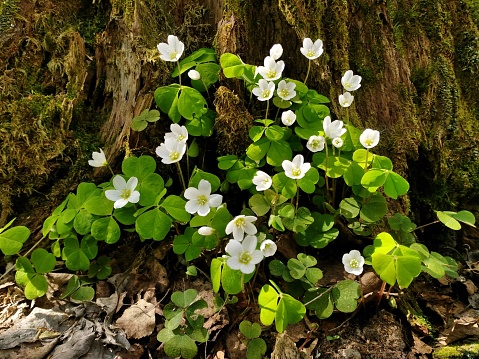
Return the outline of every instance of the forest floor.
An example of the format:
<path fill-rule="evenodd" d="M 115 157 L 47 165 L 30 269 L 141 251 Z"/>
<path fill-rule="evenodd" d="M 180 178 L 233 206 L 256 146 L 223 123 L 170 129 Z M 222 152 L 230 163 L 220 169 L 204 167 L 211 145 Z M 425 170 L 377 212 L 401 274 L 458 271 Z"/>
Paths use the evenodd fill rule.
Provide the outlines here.
<path fill-rule="evenodd" d="M 166 358 L 162 344 L 155 338 L 164 325 L 163 308 L 168 302 L 172 292 L 195 288 L 199 297 L 207 302 L 208 308 L 202 310 L 209 335 L 208 343 L 198 345 L 198 358 L 244 359 L 246 355 L 245 337 L 239 332 L 238 325 L 243 319 L 259 323 L 259 311 L 256 300 L 261 285 L 268 280 L 260 273 L 253 287 L 249 286 L 237 303 L 216 308 L 211 284 L 206 275 L 200 273 L 195 277 L 188 277 L 185 273 L 186 266 L 171 249 L 171 241 L 142 242 L 127 239 L 114 247 L 102 248 L 112 259 L 113 272 L 108 280 L 94 283 L 96 294 L 92 302 L 74 303 L 60 298 L 71 274 L 48 273 L 49 290 L 46 296 L 33 301 L 27 300 L 11 275 L 7 275 L 0 286 L 0 358 L 10 359 L 109 358 L 113 359 Z M 362 274 L 364 301 L 354 313 L 334 313 L 329 319 L 319 320 L 310 312 L 301 323 L 289 326 L 284 333 L 278 334 L 273 327 L 262 327 L 261 336 L 267 344 L 266 356 L 272 358 L 389 358 L 479 358 L 479 263 L 466 262 L 461 265 L 460 278 L 437 280 L 424 276 L 419 276 L 407 290 L 401 291 L 394 287 L 380 298 L 381 280 L 371 272 Z M 332 254 L 317 260 L 325 275 L 320 284 L 330 284 L 348 277 L 341 263 Z M 196 265 L 205 272 L 209 272 L 204 257 L 197 260 Z"/>

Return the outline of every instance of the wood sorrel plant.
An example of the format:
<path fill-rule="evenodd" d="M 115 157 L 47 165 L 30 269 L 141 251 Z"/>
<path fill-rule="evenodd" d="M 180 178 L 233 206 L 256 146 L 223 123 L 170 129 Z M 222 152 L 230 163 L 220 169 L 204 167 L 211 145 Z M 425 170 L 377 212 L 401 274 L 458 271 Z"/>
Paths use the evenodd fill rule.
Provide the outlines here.
<path fill-rule="evenodd" d="M 162 59 L 177 64 L 171 76 L 179 78 L 179 83 L 157 88 L 154 95 L 159 110 L 172 121 L 163 142 L 156 149 L 157 159 L 147 155 L 124 158 L 119 175 L 114 173 L 111 181 L 101 184 L 81 183 L 43 224 L 43 236 L 52 240 L 51 253 L 37 248 L 29 258 L 17 258 L 17 281 L 26 287 L 26 295 L 30 300 L 46 293 L 44 274 L 54 269 L 57 258 L 63 259 L 65 268 L 85 274 L 75 277 L 65 296 L 82 288 L 80 298 L 92 299 L 95 292 L 83 289 L 87 280 L 102 279 L 111 272 L 106 257 L 97 258 L 98 241 L 115 244 L 124 232 L 136 232 L 141 240 L 160 241 L 173 236 L 173 251 L 190 262 L 200 257 L 204 251 L 216 250 L 221 254 L 209 262 L 212 285 L 215 293 L 223 291 L 227 298 L 246 291 L 245 284 L 255 278 L 259 263 L 276 252 L 276 234 L 290 231 L 299 246 L 320 250 L 336 239 L 341 225 L 353 235 L 368 238 L 384 220 L 388 211 L 387 198 L 396 199 L 409 191 L 409 182 L 394 170 L 391 159 L 372 152 L 380 140 L 380 132 L 372 129 L 360 130 L 348 123 L 347 117 L 333 120 L 327 104 L 331 101 L 301 81 L 282 77 L 285 64 L 281 59 L 282 49 L 277 43 L 259 67 L 244 63 L 237 55 L 224 53 L 218 66 L 215 50 L 203 48 L 180 60 L 185 47 L 176 37 L 170 35 L 167 42 L 157 46 Z M 269 260 L 269 274 L 289 284 L 284 289 L 271 280 L 262 286 L 258 299 L 263 326 L 274 324 L 280 333 L 289 324 L 299 322 L 309 309 L 320 318 L 328 318 L 334 311 L 351 312 L 357 308 L 361 292 L 359 281 L 343 280 L 332 286 L 317 285 L 322 276 L 315 257 L 301 253 L 295 258 L 287 258 L 286 265 L 278 259 Z M 350 252 L 342 258 L 346 271 L 360 276 L 364 264 L 371 266 L 385 283 L 405 288 L 423 271 L 437 278 L 447 275 L 457 277 L 457 265 L 453 259 L 428 250 L 424 245 L 416 243 L 415 225 L 408 217 L 396 214 L 386 219 L 391 231 L 379 233 L 362 254 Z M 196 137 L 211 137 L 216 114 L 205 97 L 218 81 L 220 69 L 226 78 L 234 78 L 243 82 L 251 100 L 265 102 L 265 116 L 255 121 L 248 134 L 251 142 L 242 155 L 226 155 L 218 158 L 218 171 L 208 172 L 201 166 Z M 159 336 L 174 353 L 188 357 L 196 350 L 195 338 L 189 337 L 189 330 L 202 332 L 202 322 L 191 321 L 189 307 L 197 296 L 185 291 L 174 296 L 192 296 L 184 305 L 172 299 L 181 309 L 192 328 L 179 328 L 174 311 L 167 315 L 167 330 Z M 218 191 L 236 184 L 245 196 L 246 208 L 240 213 L 231 213 Z M 340 80 L 346 91 L 337 100 L 346 109 L 355 101 L 352 93 L 361 87 L 361 77 L 348 70 Z M 474 216 L 469 212 L 437 211 L 438 220 L 456 231 L 463 223 L 474 226 Z M 18 228 L 22 235 L 11 242 L 6 232 L 0 233 L 0 248 L 6 255 L 18 253 L 25 239 L 26 231 Z M 141 131 L 161 118 L 158 110 L 146 110 L 132 121 L 132 130 Z M 305 39 L 301 51 L 311 62 L 323 53 L 322 42 Z M 171 187 L 156 171 L 158 159 L 164 165 L 176 165 L 177 175 Z M 108 166 L 104 152 L 94 152 L 90 166 Z M 187 70 L 191 87 L 180 80 Z M 187 349 L 179 348 L 184 341 Z"/>

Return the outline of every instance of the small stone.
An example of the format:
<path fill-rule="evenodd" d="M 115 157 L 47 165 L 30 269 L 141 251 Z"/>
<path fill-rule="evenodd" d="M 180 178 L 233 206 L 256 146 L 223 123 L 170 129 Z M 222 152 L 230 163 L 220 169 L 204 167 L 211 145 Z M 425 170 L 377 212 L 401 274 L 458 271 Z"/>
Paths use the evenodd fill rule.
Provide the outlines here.
<path fill-rule="evenodd" d="M 341 356 L 341 358 L 348 359 L 360 359 L 362 358 L 360 352 L 355 349 L 349 348 L 345 349 L 343 349 L 340 354 Z"/>

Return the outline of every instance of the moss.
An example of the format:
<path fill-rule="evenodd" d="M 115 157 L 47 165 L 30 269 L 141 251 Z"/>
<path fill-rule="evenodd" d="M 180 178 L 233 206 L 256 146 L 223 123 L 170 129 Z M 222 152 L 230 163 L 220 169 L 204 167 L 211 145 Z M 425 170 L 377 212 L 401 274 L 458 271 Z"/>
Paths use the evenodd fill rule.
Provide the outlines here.
<path fill-rule="evenodd" d="M 3 0 L 0 4 L 0 36 L 10 29 L 11 29 L 15 16 L 19 10 L 19 0 Z"/>
<path fill-rule="evenodd" d="M 479 343 L 471 343 L 473 344 L 452 345 L 437 349 L 433 353 L 433 359 L 470 359 L 477 358 L 479 351 Z"/>

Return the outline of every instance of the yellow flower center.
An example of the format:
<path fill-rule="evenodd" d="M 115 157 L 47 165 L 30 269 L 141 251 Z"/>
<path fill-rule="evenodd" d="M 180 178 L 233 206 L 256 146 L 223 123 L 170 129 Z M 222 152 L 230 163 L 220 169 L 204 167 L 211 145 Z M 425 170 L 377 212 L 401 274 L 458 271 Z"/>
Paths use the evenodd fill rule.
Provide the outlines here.
<path fill-rule="evenodd" d="M 311 49 L 307 52 L 307 56 L 310 57 L 311 57 L 315 56 L 315 52 Z"/>
<path fill-rule="evenodd" d="M 351 268 L 357 268 L 359 267 L 359 263 L 357 259 L 351 259 L 349 264 Z"/>
<path fill-rule="evenodd" d="M 251 261 L 252 257 L 248 252 L 242 252 L 239 257 L 238 261 L 243 264 L 247 264 Z"/>
<path fill-rule="evenodd" d="M 120 196 L 124 199 L 128 199 L 131 195 L 131 190 L 129 189 L 122 189 L 121 192 Z"/>
<path fill-rule="evenodd" d="M 238 227 L 243 227 L 245 222 L 244 218 L 239 218 L 235 220 L 235 225 Z"/>
<path fill-rule="evenodd" d="M 277 74 L 277 72 L 273 70 L 269 70 L 267 73 L 267 77 L 270 78 L 274 78 Z"/>
<path fill-rule="evenodd" d="M 366 145 L 368 146 L 372 146 L 373 142 L 374 142 L 373 139 L 369 138 L 365 140 Z"/>
<path fill-rule="evenodd" d="M 173 52 L 170 52 L 169 56 L 171 61 L 172 60 L 173 60 L 177 57 L 178 53 L 177 51 L 172 51 Z"/>
<path fill-rule="evenodd" d="M 312 147 L 315 148 L 319 147 L 320 145 L 320 141 L 318 140 L 313 140 L 311 143 Z"/>
<path fill-rule="evenodd" d="M 282 89 L 280 92 L 280 97 L 285 97 L 289 96 L 289 91 L 286 89 Z"/>
<path fill-rule="evenodd" d="M 270 95 L 270 90 L 263 90 L 262 93 L 262 97 L 265 98 L 269 97 Z"/>
<path fill-rule="evenodd" d="M 345 86 L 343 87 L 347 89 L 351 87 L 351 83 L 347 82 L 345 82 L 343 86 Z"/>
<path fill-rule="evenodd" d="M 292 175 L 296 177 L 296 176 L 300 176 L 301 174 L 301 169 L 297 168 L 296 168 L 292 170 Z"/>
<path fill-rule="evenodd" d="M 180 142 L 182 141 L 187 137 L 183 135 L 178 135 L 177 139 L 179 143 Z"/>
<path fill-rule="evenodd" d="M 169 155 L 170 160 L 175 161 L 176 161 L 180 158 L 181 154 L 180 153 L 176 151 L 172 151 Z"/>
<path fill-rule="evenodd" d="M 202 206 L 203 206 L 208 203 L 208 198 L 204 195 L 199 195 L 197 198 L 197 203 Z"/>

